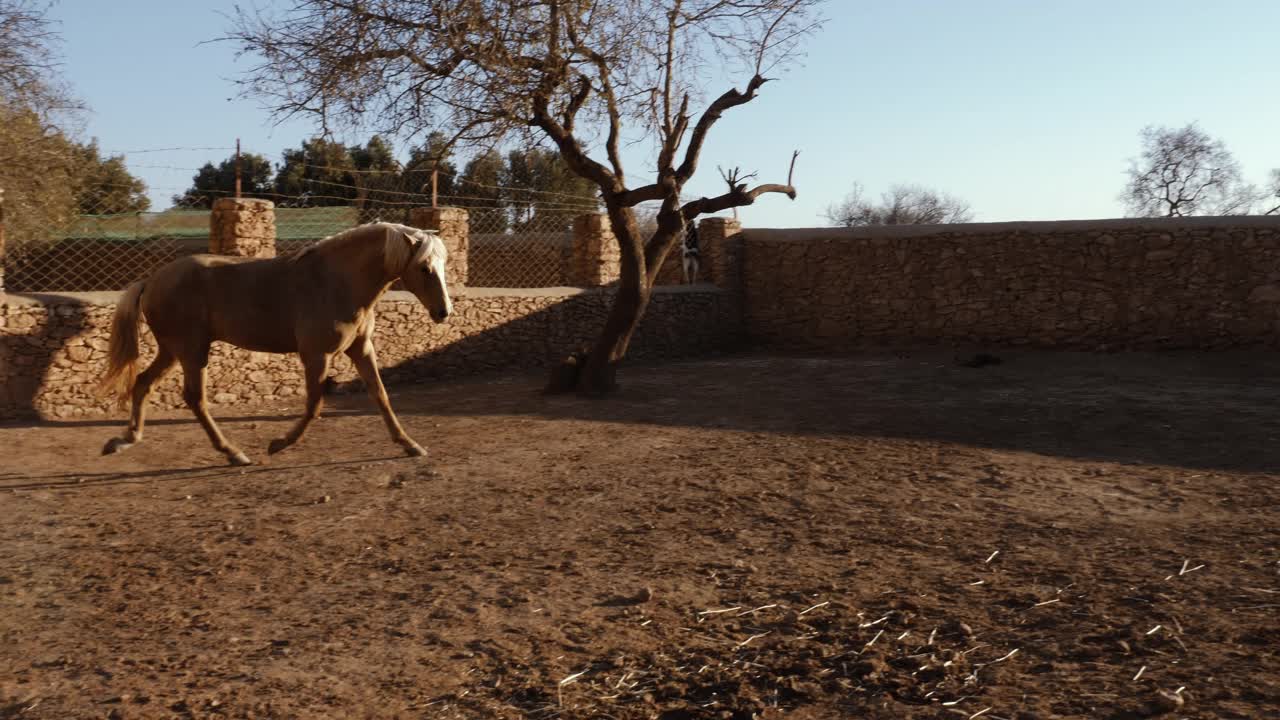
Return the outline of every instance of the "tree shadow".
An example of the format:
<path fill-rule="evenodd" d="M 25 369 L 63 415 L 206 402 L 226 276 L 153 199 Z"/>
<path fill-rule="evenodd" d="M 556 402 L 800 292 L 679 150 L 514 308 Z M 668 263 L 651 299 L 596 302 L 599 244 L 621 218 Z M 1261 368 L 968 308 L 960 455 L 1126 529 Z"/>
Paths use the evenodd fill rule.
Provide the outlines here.
<path fill-rule="evenodd" d="M 401 387 L 394 400 L 401 415 L 520 415 L 626 424 L 826 437 L 862 436 L 983 447 L 1092 461 L 1266 473 L 1280 472 L 1280 357 L 1258 352 L 1100 354 L 995 350 L 1002 363 L 969 368 L 950 352 L 919 350 L 826 357 L 747 354 L 692 362 L 634 363 L 620 374 L 623 385 L 617 395 L 602 400 L 540 395 L 541 377 L 532 374 L 459 380 L 445 388 Z"/>
<path fill-rule="evenodd" d="M 420 381 L 492 373 L 499 370 L 545 368 L 561 362 L 573 349 L 589 344 L 603 325 L 617 289 L 607 287 L 571 292 L 553 304 L 400 362 L 380 368 L 384 383 L 393 388 Z M 741 348 L 744 337 L 736 297 L 714 286 L 705 285 L 656 288 L 634 337 L 628 357 L 643 362 L 712 356 Z M 335 384 L 337 394 L 363 393 L 363 382 L 356 380 Z M 469 296 L 482 305 L 485 290 L 480 290 Z M 537 292 L 529 292 L 530 303 L 541 302 Z M 506 297 L 515 291 L 502 291 Z"/>
<path fill-rule="evenodd" d="M 11 313 L 7 319 L 7 332 L 0 335 L 0 368 L 9 368 L 0 391 L 0 417 L 21 418 L 37 418 L 36 402 L 41 388 L 55 363 L 64 363 L 68 369 L 77 361 L 73 358 L 60 358 L 58 353 L 68 348 L 69 342 L 90 327 L 89 311 L 92 307 L 79 298 L 70 295 L 43 293 L 9 293 L 0 296 L 11 307 L 25 308 L 27 312 Z M 32 327 L 14 327 L 20 317 L 35 319 Z M 88 355 L 88 348 L 84 348 L 84 360 Z"/>

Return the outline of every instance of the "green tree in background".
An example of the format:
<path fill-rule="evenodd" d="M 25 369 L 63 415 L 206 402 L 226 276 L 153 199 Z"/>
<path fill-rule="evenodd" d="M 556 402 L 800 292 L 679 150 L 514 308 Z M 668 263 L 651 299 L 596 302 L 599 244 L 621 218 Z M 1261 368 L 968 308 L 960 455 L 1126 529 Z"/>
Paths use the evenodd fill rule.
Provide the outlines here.
<path fill-rule="evenodd" d="M 508 153 L 505 183 L 511 208 L 513 227 L 518 230 L 528 228 L 548 229 L 556 225 L 564 225 L 566 230 L 575 215 L 593 211 L 598 207 L 598 189 L 592 182 L 574 173 L 556 151 L 538 147 L 513 150 Z"/>
<path fill-rule="evenodd" d="M 68 225 L 76 214 L 81 154 L 67 133 L 81 121 L 81 109 L 58 72 L 61 40 L 54 22 L 47 17 L 49 6 L 32 0 L 0 1 L 0 188 L 4 188 L 6 241 L 13 247 L 49 239 Z"/>
<path fill-rule="evenodd" d="M 508 231 L 510 224 L 507 209 L 509 205 L 506 194 L 502 188 L 506 180 L 506 166 L 502 155 L 495 150 L 489 150 L 473 158 L 467 163 L 458 183 L 456 194 L 446 203 L 469 209 L 472 231 L 478 233 L 500 233 Z"/>
<path fill-rule="evenodd" d="M 403 191 L 429 196 L 431 191 L 431 173 L 434 166 L 437 170 L 437 193 L 441 196 L 452 196 L 456 194 L 458 169 L 452 158 L 452 150 L 442 132 L 431 132 L 424 144 L 411 148 L 402 178 Z"/>
<path fill-rule="evenodd" d="M 236 159 L 233 155 L 215 166 L 212 162 L 204 164 L 192 179 L 192 186 L 183 194 L 172 197 L 174 205 L 189 208 L 209 208 L 218 197 L 233 197 L 235 191 Z M 273 166 L 265 156 L 251 153 L 243 153 L 240 160 L 241 176 L 241 193 L 243 197 L 259 197 L 269 199 L 273 198 Z"/>
<path fill-rule="evenodd" d="M 77 169 L 76 194 L 76 209 L 81 214 L 117 214 L 146 211 L 150 206 L 150 201 L 146 194 L 145 182 L 129 173 L 123 155 L 103 158 L 95 138 L 86 144 L 77 145 L 75 149 Z"/>
<path fill-rule="evenodd" d="M 408 198 L 401 194 L 402 181 L 400 165 L 395 157 L 393 146 L 380 136 L 375 135 L 363 146 L 350 147 L 349 154 L 351 159 L 352 179 L 356 186 L 356 203 L 358 208 L 371 210 L 370 216 L 361 218 L 368 221 L 375 215 L 387 215 L 377 212 L 380 208 L 404 209 Z"/>
<path fill-rule="evenodd" d="M 303 142 L 299 148 L 285 150 L 275 178 L 275 193 L 288 197 L 279 199 L 282 205 L 294 204 L 316 206 L 349 205 L 357 196 L 353 171 L 355 167 L 348 147 L 342 143 L 322 138 L 314 138 Z"/>

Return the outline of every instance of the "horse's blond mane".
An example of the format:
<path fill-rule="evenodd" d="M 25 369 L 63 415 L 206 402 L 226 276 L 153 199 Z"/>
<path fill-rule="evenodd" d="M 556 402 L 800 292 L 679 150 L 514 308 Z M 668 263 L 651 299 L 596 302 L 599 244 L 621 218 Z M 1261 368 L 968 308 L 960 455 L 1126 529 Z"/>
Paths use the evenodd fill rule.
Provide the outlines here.
<path fill-rule="evenodd" d="M 424 230 L 394 223 L 378 223 L 386 228 L 386 236 L 383 257 L 388 274 L 399 275 L 411 264 L 420 262 L 428 255 L 444 254 L 444 247 L 435 231 Z M 405 242 L 406 237 L 417 242 L 413 243 Z"/>
<path fill-rule="evenodd" d="M 383 257 L 386 270 L 391 275 L 400 275 L 411 262 L 419 262 L 428 254 L 444 254 L 445 250 L 435 231 L 419 229 L 396 223 L 376 222 L 362 225 L 340 232 L 320 240 L 302 251 L 298 256 L 341 245 L 364 233 L 374 236 L 373 231 L 382 229 Z M 407 243 L 406 239 L 416 241 Z"/>

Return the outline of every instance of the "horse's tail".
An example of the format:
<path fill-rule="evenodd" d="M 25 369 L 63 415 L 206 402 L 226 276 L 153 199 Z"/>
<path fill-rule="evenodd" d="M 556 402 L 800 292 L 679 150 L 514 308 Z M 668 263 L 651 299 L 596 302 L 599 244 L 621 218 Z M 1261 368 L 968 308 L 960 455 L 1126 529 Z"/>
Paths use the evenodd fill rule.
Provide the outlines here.
<path fill-rule="evenodd" d="M 140 304 L 144 283 L 139 281 L 129 286 L 120 297 L 113 318 L 108 356 L 108 367 L 99 384 L 100 395 L 109 397 L 114 395 L 119 409 L 128 406 L 137 375 L 138 347 L 138 328 L 140 317 Z"/>

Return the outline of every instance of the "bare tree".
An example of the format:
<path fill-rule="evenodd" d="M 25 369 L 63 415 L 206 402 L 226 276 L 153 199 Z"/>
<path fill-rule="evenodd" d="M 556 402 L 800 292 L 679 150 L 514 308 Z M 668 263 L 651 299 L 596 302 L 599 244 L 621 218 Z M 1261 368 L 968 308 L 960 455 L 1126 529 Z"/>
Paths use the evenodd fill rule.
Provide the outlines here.
<path fill-rule="evenodd" d="M 1132 161 L 1128 183 L 1120 198 L 1125 204 L 1130 215 L 1141 217 L 1171 217 L 1201 215 L 1227 215 L 1248 214 L 1259 198 L 1257 189 L 1244 181 L 1239 164 L 1221 140 L 1212 138 L 1193 123 L 1181 128 L 1155 127 L 1149 126 L 1141 131 L 1143 149 L 1140 159 Z"/>
<path fill-rule="evenodd" d="M 1280 214 L 1280 168 L 1276 168 L 1271 171 L 1270 177 L 1266 192 L 1263 197 L 1264 207 L 1260 214 L 1265 215 L 1276 215 Z"/>
<path fill-rule="evenodd" d="M 434 129 L 454 129 L 454 141 L 494 147 L 513 133 L 529 132 L 550 140 L 573 172 L 598 186 L 621 248 L 621 275 L 616 299 L 600 335 L 572 381 L 581 392 L 612 390 L 617 366 L 646 307 L 659 267 L 686 225 L 701 215 L 750 204 L 766 192 L 796 196 L 791 182 L 750 186 L 732 182 L 723 194 L 681 202 L 679 193 L 697 171 L 706 137 L 725 112 L 754 100 L 775 67 L 797 56 L 802 38 L 818 27 L 817 0 L 317 0 L 297 0 L 291 9 L 272 13 L 238 11 L 230 37 L 243 52 L 261 59 L 246 78 L 246 92 L 264 100 L 282 117 L 309 113 L 327 128 L 329 123 L 376 124 L 381 132 L 413 138 Z M 656 181 L 636 186 L 627 181 L 620 149 L 623 142 L 644 138 L 654 142 Z M 703 105 L 700 83 L 716 67 L 742 72 L 746 85 L 724 91 Z M 634 208 L 645 201 L 661 203 L 655 232 L 642 238 Z"/>
<path fill-rule="evenodd" d="M 973 214 L 968 203 L 954 196 L 917 185 L 907 184 L 897 184 L 881 195 L 881 202 L 877 204 L 865 199 L 863 186 L 856 182 L 851 192 L 839 202 L 829 206 L 823 215 L 834 225 L 845 227 L 910 224 L 945 224 L 971 222 Z"/>

